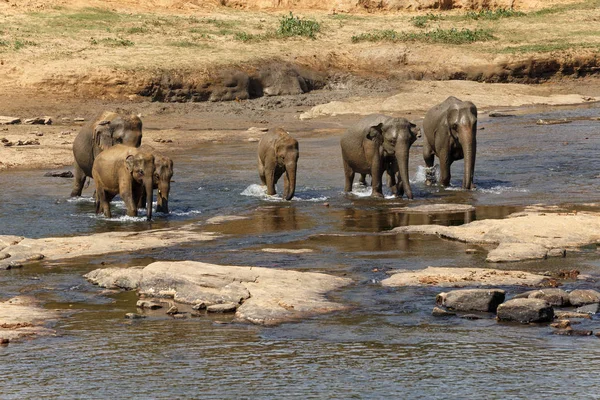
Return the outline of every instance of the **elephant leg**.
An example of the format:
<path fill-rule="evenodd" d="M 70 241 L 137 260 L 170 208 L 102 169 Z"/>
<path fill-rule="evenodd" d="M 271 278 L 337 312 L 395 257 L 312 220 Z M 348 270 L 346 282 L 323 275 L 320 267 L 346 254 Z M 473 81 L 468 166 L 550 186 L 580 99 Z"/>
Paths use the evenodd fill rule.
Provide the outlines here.
<path fill-rule="evenodd" d="M 351 192 L 352 190 L 352 185 L 354 180 L 355 174 L 354 170 L 350 167 L 348 163 L 344 160 L 343 163 L 345 178 L 345 184 L 344 191 L 347 192 Z"/>
<path fill-rule="evenodd" d="M 366 179 L 366 175 L 368 174 L 360 174 L 359 183 L 364 186 L 367 186 Z"/>
<path fill-rule="evenodd" d="M 396 178 L 395 165 L 394 163 L 389 163 L 386 167 L 386 172 L 388 176 L 388 187 L 390 188 L 391 192 L 393 195 L 397 195 L 400 184 L 399 178 L 397 182 Z"/>
<path fill-rule="evenodd" d="M 274 174 L 273 184 L 275 188 L 275 186 L 285 171 L 285 169 L 281 168 L 276 168 Z"/>
<path fill-rule="evenodd" d="M 258 170 L 260 179 L 263 186 L 266 186 L 267 184 L 265 173 L 265 167 L 259 156 L 258 161 Z"/>
<path fill-rule="evenodd" d="M 423 146 L 423 156 L 426 166 L 426 172 L 425 170 L 426 178 L 426 185 L 432 185 L 435 181 L 435 172 L 433 168 L 434 166 L 435 153 L 434 152 L 427 140 L 425 140 Z"/>
<path fill-rule="evenodd" d="M 146 194 L 144 188 L 141 186 L 137 186 L 137 185 L 132 188 L 132 190 L 133 200 L 136 208 L 138 209 L 142 208 L 146 208 Z"/>
<path fill-rule="evenodd" d="M 96 186 L 96 213 L 98 214 L 102 210 L 106 218 L 111 218 L 112 217 L 110 209 L 110 204 L 105 191 L 103 188 Z"/>
<path fill-rule="evenodd" d="M 127 215 L 133 217 L 137 216 L 137 205 L 135 200 L 134 202 L 134 193 L 131 181 L 123 180 L 119 180 L 119 194 L 125 204 L 127 211 Z"/>
<path fill-rule="evenodd" d="M 275 169 L 270 169 L 266 168 L 265 170 L 265 174 L 267 190 L 267 195 L 268 195 L 272 196 L 276 194 L 275 187 Z"/>
<path fill-rule="evenodd" d="M 383 198 L 382 187 L 383 172 L 383 167 L 379 158 L 374 157 L 371 167 L 372 185 L 372 192 L 371 196 L 374 197 Z"/>
<path fill-rule="evenodd" d="M 451 178 L 450 168 L 452 162 L 447 154 L 444 154 L 440 156 L 440 184 L 445 187 L 449 186 Z"/>
<path fill-rule="evenodd" d="M 83 189 L 86 177 L 86 176 L 84 172 L 79 166 L 76 161 L 74 164 L 74 183 L 72 191 L 70 196 L 73 197 L 81 196 Z"/>

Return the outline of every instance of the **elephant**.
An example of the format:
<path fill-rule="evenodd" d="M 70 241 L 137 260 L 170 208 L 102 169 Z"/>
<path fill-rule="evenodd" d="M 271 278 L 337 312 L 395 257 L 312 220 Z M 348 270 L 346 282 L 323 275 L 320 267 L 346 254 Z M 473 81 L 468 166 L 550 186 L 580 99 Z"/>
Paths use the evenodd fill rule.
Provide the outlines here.
<path fill-rule="evenodd" d="M 71 197 L 80 196 L 82 192 L 86 177 L 92 177 L 92 169 L 95 158 L 103 151 L 116 144 L 121 144 L 133 147 L 140 147 L 142 138 L 142 122 L 138 116 L 134 115 L 124 115 L 113 112 L 105 111 L 88 124 L 83 127 L 76 137 L 73 143 L 74 167 L 74 185 L 71 193 Z"/>
<path fill-rule="evenodd" d="M 281 128 L 277 128 L 276 130 L 267 132 L 260 140 L 258 146 L 258 168 L 259 174 L 262 184 L 267 186 L 267 195 L 276 195 L 275 186 L 280 177 L 285 173 L 283 198 L 288 201 L 292 199 L 295 193 L 297 165 L 299 157 L 299 148 L 298 141 L 291 136 L 288 132 Z"/>
<path fill-rule="evenodd" d="M 440 164 L 440 184 L 448 187 L 451 178 L 450 167 L 453 162 L 464 158 L 464 173 L 462 189 L 475 189 L 473 181 L 476 153 L 477 109 L 471 101 L 462 101 L 451 95 L 443 102 L 433 107 L 426 113 L 423 123 L 423 129 L 425 137 L 423 148 L 423 156 L 427 167 L 431 169 L 434 165 L 434 157 L 438 156 Z M 432 180 L 429 176 L 426 184 L 431 184 Z"/>
<path fill-rule="evenodd" d="M 345 192 L 351 192 L 355 173 L 361 174 L 360 182 L 364 184 L 364 177 L 371 174 L 372 184 L 372 197 L 383 197 L 382 188 L 382 175 L 385 170 L 390 174 L 390 186 L 394 194 L 399 196 L 406 195 L 409 200 L 413 198 L 408 176 L 408 164 L 410 147 L 420 135 L 414 124 L 403 118 L 395 118 L 379 114 L 372 114 L 364 118 L 348 129 L 341 139 L 342 156 L 345 175 Z"/>
<path fill-rule="evenodd" d="M 169 212 L 168 204 L 171 180 L 174 173 L 173 168 L 173 162 L 171 158 L 157 153 L 151 146 L 144 145 L 140 147 L 141 151 L 153 154 L 155 162 L 155 169 L 153 179 L 153 189 L 157 189 L 157 202 L 156 211 L 168 214 Z M 137 202 L 139 208 L 143 208 L 146 203 L 146 196 L 144 191 Z"/>
<path fill-rule="evenodd" d="M 96 213 L 103 211 L 106 217 L 111 218 L 110 202 L 118 193 L 125 203 L 128 216 L 137 216 L 137 202 L 144 191 L 147 199 L 147 221 L 151 220 L 152 214 L 153 188 L 153 181 L 155 169 L 155 160 L 152 154 L 133 147 L 118 144 L 104 151 L 96 157 L 92 170 L 92 176 L 96 185 Z"/>

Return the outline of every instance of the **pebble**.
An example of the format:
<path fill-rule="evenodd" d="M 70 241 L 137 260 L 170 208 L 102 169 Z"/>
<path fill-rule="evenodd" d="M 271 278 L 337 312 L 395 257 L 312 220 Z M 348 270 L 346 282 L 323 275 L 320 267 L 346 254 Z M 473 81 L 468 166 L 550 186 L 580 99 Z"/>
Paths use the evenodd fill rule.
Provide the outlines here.
<path fill-rule="evenodd" d="M 223 304 L 217 304 L 211 305 L 207 307 L 207 312 L 212 313 L 226 313 L 235 312 L 236 310 L 238 305 L 234 303 L 225 303 Z"/>

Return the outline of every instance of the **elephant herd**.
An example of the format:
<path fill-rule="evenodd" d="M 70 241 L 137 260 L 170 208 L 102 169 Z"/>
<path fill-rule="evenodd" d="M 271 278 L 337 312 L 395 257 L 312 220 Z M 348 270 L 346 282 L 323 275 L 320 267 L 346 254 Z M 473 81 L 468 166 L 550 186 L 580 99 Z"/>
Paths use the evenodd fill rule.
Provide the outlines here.
<path fill-rule="evenodd" d="M 424 117 L 422 130 L 418 130 L 416 125 L 403 118 L 396 118 L 376 114 L 367 116 L 348 129 L 340 140 L 345 178 L 344 191 L 350 192 L 356 172 L 360 175 L 360 182 L 365 183 L 367 174 L 371 176 L 372 196 L 383 197 L 382 188 L 383 173 L 387 171 L 389 187 L 395 196 L 413 198 L 408 176 L 409 151 L 412 144 L 424 133 L 423 155 L 427 168 L 427 184 L 432 184 L 435 178 L 433 171 L 435 155 L 440 161 L 440 184 L 447 187 L 450 182 L 450 166 L 456 160 L 465 159 L 462 189 L 474 189 L 473 176 L 476 152 L 477 110 L 473 103 L 449 96 L 445 101 L 431 108 Z M 80 130 L 73 144 L 75 178 L 71 196 L 80 196 L 86 179 L 92 176 L 96 186 L 95 199 L 96 213 L 103 212 L 106 217 L 111 217 L 110 202 L 118 193 L 124 202 L 129 216 L 137 216 L 137 209 L 146 206 L 148 221 L 152 216 L 153 189 L 157 189 L 157 212 L 168 213 L 168 201 L 174 162 L 168 157 L 161 155 L 150 147 L 142 144 L 142 123 L 139 117 L 134 115 L 125 116 L 112 112 L 105 112 Z M 266 133 L 258 143 L 258 169 L 260 180 L 267 189 L 267 195 L 274 195 L 276 182 L 284 175 L 283 199 L 290 200 L 294 197 L 299 153 L 298 141 L 282 128 Z"/>

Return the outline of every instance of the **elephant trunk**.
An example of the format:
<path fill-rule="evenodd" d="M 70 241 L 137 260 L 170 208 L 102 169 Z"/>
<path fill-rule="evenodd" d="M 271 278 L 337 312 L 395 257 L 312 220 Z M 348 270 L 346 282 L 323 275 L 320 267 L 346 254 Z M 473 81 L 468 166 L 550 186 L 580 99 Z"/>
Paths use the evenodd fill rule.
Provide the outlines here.
<path fill-rule="evenodd" d="M 149 176 L 146 176 L 143 181 L 146 194 L 146 199 L 147 205 L 146 203 L 147 213 L 147 220 L 150 221 L 152 217 L 152 213 L 153 193 L 153 179 L 152 175 L 154 174 L 149 174 Z"/>
<path fill-rule="evenodd" d="M 157 194 L 157 203 L 156 212 L 169 213 L 168 204 L 168 200 L 170 188 L 170 182 L 165 184 L 159 184 Z"/>
<path fill-rule="evenodd" d="M 404 148 L 396 152 L 396 158 L 398 166 L 403 189 L 405 194 L 408 199 L 413 199 L 412 191 L 410 186 L 408 169 L 409 153 L 409 148 Z"/>
<path fill-rule="evenodd" d="M 286 164 L 286 167 L 284 181 L 284 190 L 283 197 L 288 201 L 292 199 L 295 193 L 297 164 L 295 161 Z"/>
<path fill-rule="evenodd" d="M 461 144 L 463 148 L 464 160 L 464 174 L 462 188 L 468 190 L 476 188 L 473 182 L 474 171 L 476 155 L 476 139 L 474 131 L 476 130 L 476 126 L 468 130 L 468 134 L 464 135 L 465 139 L 463 140 Z"/>

